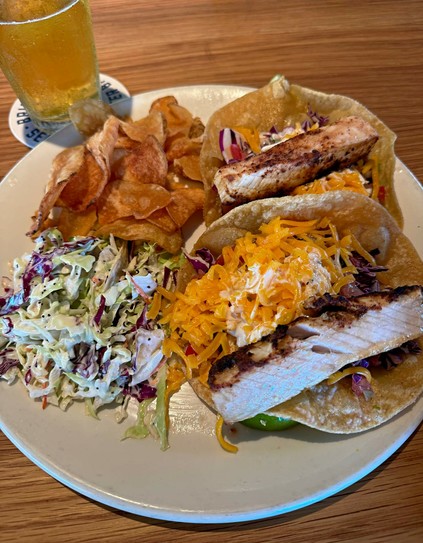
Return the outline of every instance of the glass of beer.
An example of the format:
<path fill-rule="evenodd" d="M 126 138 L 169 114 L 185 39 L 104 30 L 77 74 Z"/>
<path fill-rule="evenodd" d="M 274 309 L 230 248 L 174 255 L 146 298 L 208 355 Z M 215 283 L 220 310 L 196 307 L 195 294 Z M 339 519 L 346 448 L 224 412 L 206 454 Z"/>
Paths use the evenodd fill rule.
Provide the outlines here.
<path fill-rule="evenodd" d="M 99 76 L 88 0 L 0 0 L 0 67 L 37 128 L 50 134 L 69 122 L 68 110 L 71 105 L 86 98 L 99 98 L 100 94 Z"/>

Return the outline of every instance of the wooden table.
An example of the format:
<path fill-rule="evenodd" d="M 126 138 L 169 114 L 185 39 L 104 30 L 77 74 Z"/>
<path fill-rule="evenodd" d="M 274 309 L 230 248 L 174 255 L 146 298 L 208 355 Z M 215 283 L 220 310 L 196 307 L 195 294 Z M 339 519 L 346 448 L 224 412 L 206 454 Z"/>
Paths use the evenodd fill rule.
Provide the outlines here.
<path fill-rule="evenodd" d="M 100 70 L 123 81 L 132 94 L 148 90 L 178 85 L 215 83 L 262 86 L 276 73 L 283 73 L 292 81 L 324 91 L 349 95 L 363 102 L 398 134 L 396 153 L 419 178 L 423 180 L 423 128 L 423 5 L 422 1 L 356 1 L 256 0 L 164 0 L 160 2 L 119 0 L 91 0 Z M 285 541 L 290 542 L 324 541 L 409 542 L 423 540 L 423 431 L 421 426 L 411 439 L 381 467 L 348 489 L 315 505 L 274 519 L 222 526 L 178 524 L 136 517 L 92 502 L 56 482 L 27 459 L 1 433 L 0 440 L 0 541 L 21 541 L 87 542 L 92 541 L 204 542 L 213 540 L 239 542 Z M 15 96 L 0 73 L 0 178 L 28 151 L 9 132 L 6 118 Z"/>

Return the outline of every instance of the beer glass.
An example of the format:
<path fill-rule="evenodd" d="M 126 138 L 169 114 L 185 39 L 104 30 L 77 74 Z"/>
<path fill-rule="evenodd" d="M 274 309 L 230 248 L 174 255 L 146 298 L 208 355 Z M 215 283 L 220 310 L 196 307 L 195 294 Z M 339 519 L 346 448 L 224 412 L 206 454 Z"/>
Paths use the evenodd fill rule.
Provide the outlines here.
<path fill-rule="evenodd" d="M 99 76 L 88 0 L 0 0 L 0 67 L 37 128 L 51 134 L 69 121 L 68 109 L 74 103 L 85 98 L 99 98 L 100 94 Z"/>

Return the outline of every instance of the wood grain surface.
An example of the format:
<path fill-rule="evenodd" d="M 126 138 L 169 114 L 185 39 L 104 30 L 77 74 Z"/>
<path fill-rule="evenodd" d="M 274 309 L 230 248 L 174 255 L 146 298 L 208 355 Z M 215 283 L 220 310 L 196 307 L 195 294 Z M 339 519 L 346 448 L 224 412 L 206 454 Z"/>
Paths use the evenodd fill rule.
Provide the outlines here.
<path fill-rule="evenodd" d="M 346 94 L 361 101 L 397 133 L 396 153 L 418 178 L 423 179 L 423 1 L 356 0 L 352 2 L 328 0 L 315 1 L 295 0 L 164 0 L 160 2 L 120 0 L 90 0 L 100 69 L 123 82 L 132 94 L 172 86 L 216 83 L 262 86 L 276 73 L 284 73 L 291 81 L 327 92 Z M 120 512 L 91 501 L 60 484 L 34 465 L 0 433 L 0 541 L 69 542 L 121 541 L 126 542 L 187 542 L 230 541 L 234 543 L 277 542 L 412 542 L 423 541 L 423 431 L 421 427 L 404 446 L 379 468 L 359 482 L 325 501 L 274 519 L 229 525 L 193 525 L 151 520 Z M 0 73 L 0 178 L 29 150 L 10 135 L 7 119 L 14 96 L 5 78 Z"/>

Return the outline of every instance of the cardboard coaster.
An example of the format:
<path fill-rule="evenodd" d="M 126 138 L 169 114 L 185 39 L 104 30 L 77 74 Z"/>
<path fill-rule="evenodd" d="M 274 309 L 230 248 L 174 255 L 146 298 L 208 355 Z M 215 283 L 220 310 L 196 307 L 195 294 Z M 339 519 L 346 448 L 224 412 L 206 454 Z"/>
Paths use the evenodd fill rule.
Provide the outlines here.
<path fill-rule="evenodd" d="M 17 99 L 12 106 L 9 115 L 9 127 L 13 135 L 21 142 L 30 148 L 34 147 L 49 137 L 49 135 L 35 127 L 21 102 Z M 117 80 L 105 74 L 100 74 L 101 97 L 104 102 L 110 104 L 111 106 L 115 103 L 129 97 L 129 93 L 125 86 Z"/>

